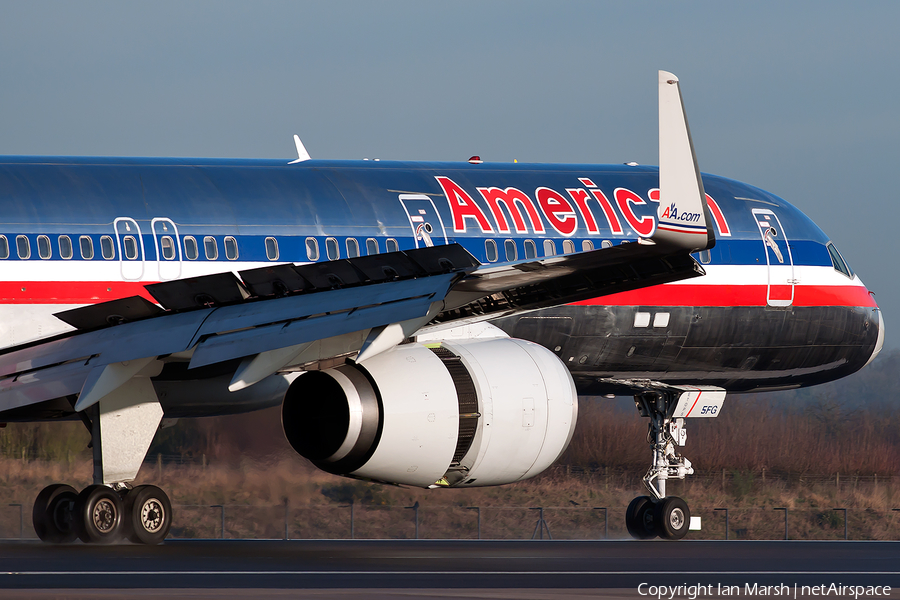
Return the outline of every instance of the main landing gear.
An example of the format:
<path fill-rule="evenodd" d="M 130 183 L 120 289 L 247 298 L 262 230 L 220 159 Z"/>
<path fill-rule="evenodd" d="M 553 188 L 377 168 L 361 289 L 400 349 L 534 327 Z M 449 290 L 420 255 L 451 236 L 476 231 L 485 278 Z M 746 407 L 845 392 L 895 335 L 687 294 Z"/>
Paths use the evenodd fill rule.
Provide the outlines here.
<path fill-rule="evenodd" d="M 109 544 L 127 539 L 135 543 L 158 544 L 164 540 L 172 524 L 172 505 L 166 493 L 154 485 L 132 487 L 123 482 L 134 481 L 163 416 L 163 412 L 150 379 L 160 373 L 161 365 L 151 365 L 149 360 L 98 366 L 88 379 L 74 409 L 90 432 L 93 458 L 93 484 L 78 492 L 71 486 L 60 484 L 49 485 L 38 496 L 33 507 L 33 524 L 39 539 L 49 543 L 68 543 L 80 538 L 84 543 Z"/>
<path fill-rule="evenodd" d="M 694 472 L 690 461 L 679 453 L 676 448 L 685 445 L 686 439 L 683 417 L 689 415 L 691 410 L 685 411 L 686 401 L 692 399 L 695 406 L 703 391 L 699 390 L 686 393 L 680 390 L 665 389 L 662 391 L 644 392 L 635 396 L 635 403 L 642 416 L 650 418 L 648 442 L 651 446 L 653 456 L 652 465 L 642 480 L 652 496 L 639 496 L 630 503 L 626 511 L 626 526 L 629 533 L 634 539 L 651 539 L 657 537 L 672 540 L 682 539 L 690 529 L 691 519 L 689 507 L 683 499 L 666 495 L 666 480 L 671 479 L 683 479 Z"/>
<path fill-rule="evenodd" d="M 73 542 L 79 537 L 84 543 L 112 544 L 126 539 L 135 543 L 153 545 L 161 543 L 168 533 L 172 523 L 172 510 L 169 498 L 161 488 L 150 485 L 139 486 L 131 489 L 123 487 L 116 489 L 106 485 L 90 485 L 79 493 L 72 487 L 62 484 L 52 484 L 44 489 L 37 497 L 33 510 L 33 524 L 38 537 L 44 542 L 60 544 Z"/>

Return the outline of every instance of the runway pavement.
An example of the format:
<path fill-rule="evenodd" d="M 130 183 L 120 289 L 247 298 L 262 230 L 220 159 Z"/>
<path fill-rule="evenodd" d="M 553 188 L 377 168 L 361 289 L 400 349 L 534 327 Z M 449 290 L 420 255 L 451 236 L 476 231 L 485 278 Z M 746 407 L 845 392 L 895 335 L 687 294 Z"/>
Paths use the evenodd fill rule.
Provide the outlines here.
<path fill-rule="evenodd" d="M 661 594 L 678 598 L 763 595 L 764 586 L 786 586 L 765 590 L 791 596 L 884 597 L 875 586 L 892 586 L 891 596 L 900 598 L 900 542 L 708 541 L 429 541 L 425 540 L 293 541 L 184 540 L 153 547 L 126 545 L 109 547 L 84 545 L 50 546 L 35 542 L 0 543 L 0 598 L 282 598 L 296 597 L 300 589 L 304 598 L 570 598 L 655 598 Z M 863 593 L 837 587 L 827 594 L 829 585 L 863 587 Z M 802 587 L 826 585 L 815 593 Z"/>

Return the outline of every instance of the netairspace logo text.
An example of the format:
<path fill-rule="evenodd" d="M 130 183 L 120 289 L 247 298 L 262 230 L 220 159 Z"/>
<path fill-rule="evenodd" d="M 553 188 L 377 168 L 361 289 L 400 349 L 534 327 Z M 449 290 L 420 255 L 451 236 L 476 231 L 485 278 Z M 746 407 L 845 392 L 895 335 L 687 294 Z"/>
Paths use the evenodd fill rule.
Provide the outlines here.
<path fill-rule="evenodd" d="M 638 593 L 643 596 L 672 600 L 676 597 L 694 600 L 703 597 L 734 596 L 778 596 L 790 598 L 797 598 L 803 596 L 833 596 L 858 598 L 863 597 L 879 597 L 890 596 L 892 587 L 886 586 L 853 586 L 840 584 L 806 585 L 793 584 L 765 585 L 746 583 L 743 587 L 735 585 L 709 584 L 680 585 L 674 586 L 642 584 L 638 585 Z"/>

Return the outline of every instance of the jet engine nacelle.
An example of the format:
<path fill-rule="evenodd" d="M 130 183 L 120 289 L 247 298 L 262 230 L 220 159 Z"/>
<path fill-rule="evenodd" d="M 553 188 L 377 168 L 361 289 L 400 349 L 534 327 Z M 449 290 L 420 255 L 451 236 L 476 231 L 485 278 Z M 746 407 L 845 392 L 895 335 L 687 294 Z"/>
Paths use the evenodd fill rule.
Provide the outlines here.
<path fill-rule="evenodd" d="M 577 415 L 577 395 L 572 377 L 562 362 L 546 348 L 523 340 L 505 339 L 401 345 L 358 364 L 305 373 L 293 382 L 284 397 L 282 418 L 286 437 L 296 451 L 327 472 L 369 480 L 426 487 L 500 485 L 536 476 L 558 459 L 572 438 Z"/>

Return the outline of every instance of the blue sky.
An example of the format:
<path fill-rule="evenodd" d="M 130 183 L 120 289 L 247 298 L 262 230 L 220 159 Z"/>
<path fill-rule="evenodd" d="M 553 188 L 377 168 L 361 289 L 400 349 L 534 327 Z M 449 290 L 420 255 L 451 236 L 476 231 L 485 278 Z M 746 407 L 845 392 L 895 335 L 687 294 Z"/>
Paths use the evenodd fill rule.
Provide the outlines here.
<path fill-rule="evenodd" d="M 896 31 L 900 10 L 899 2 L 535 2 L 161 2 L 157 3 L 0 1 L 0 154 L 292 157 L 292 133 L 299 133 L 313 157 L 463 160 L 476 153 L 487 161 L 657 163 L 656 70 L 667 69 L 679 75 L 701 170 L 751 183 L 784 197 L 807 213 L 829 234 L 884 308 L 888 347 L 894 347 L 893 322 L 900 328 L 900 283 L 897 279 L 895 226 L 900 215 L 895 172 L 900 154 L 900 46 Z"/>

